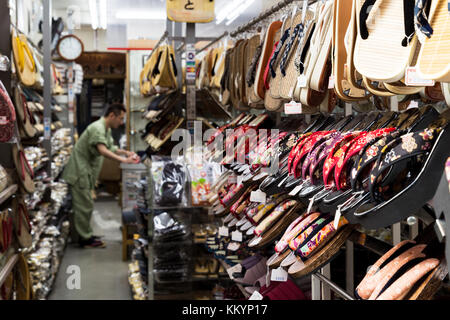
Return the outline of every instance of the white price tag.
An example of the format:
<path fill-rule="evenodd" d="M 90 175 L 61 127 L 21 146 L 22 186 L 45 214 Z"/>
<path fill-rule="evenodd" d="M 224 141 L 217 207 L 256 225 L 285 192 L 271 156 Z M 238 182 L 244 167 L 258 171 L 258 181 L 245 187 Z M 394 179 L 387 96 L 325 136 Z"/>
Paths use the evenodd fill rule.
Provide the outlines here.
<path fill-rule="evenodd" d="M 228 183 L 231 184 L 236 183 L 237 181 L 237 177 L 236 175 L 232 175 L 228 177 Z"/>
<path fill-rule="evenodd" d="M 289 194 L 290 196 L 294 196 L 302 189 L 302 185 L 299 185 L 293 189 Z"/>
<path fill-rule="evenodd" d="M 286 282 L 288 278 L 288 273 L 281 267 L 278 268 L 273 270 L 272 269 L 271 280 L 271 281 Z"/>
<path fill-rule="evenodd" d="M 317 194 L 315 194 L 311 199 L 310 197 L 310 201 L 308 206 L 307 213 L 308 214 L 310 213 L 315 202 L 315 198 Z"/>
<path fill-rule="evenodd" d="M 297 88 L 302 88 L 306 87 L 307 81 L 307 79 L 305 75 L 300 75 L 297 79 L 297 85 L 296 83 Z"/>
<path fill-rule="evenodd" d="M 240 248 L 240 244 L 236 242 L 231 242 L 227 247 L 228 250 L 233 251 L 233 252 L 238 250 Z"/>
<path fill-rule="evenodd" d="M 240 264 L 236 264 L 236 265 L 227 269 L 227 272 L 232 280 L 233 279 L 235 278 L 231 275 L 234 273 L 240 273 L 242 270 L 242 265 Z"/>
<path fill-rule="evenodd" d="M 334 225 L 334 229 L 337 230 L 338 225 L 341 215 L 341 208 L 342 207 L 338 206 L 335 214 Z"/>
<path fill-rule="evenodd" d="M 420 77 L 417 71 L 417 67 L 409 67 L 406 69 L 405 78 L 405 84 L 409 86 L 434 86 L 435 82 L 434 80 L 430 80 L 424 79 Z"/>
<path fill-rule="evenodd" d="M 251 296 L 250 296 L 248 300 L 262 300 L 263 298 L 263 297 L 259 292 L 258 290 L 255 290 Z"/>
<path fill-rule="evenodd" d="M 219 236 L 221 236 L 225 237 L 229 236 L 229 231 L 227 227 L 223 226 L 221 227 L 219 227 Z"/>
<path fill-rule="evenodd" d="M 253 191 L 251 192 L 250 201 L 252 202 L 256 202 L 265 204 L 266 202 L 266 194 L 260 190 L 256 190 L 258 191 Z"/>
<path fill-rule="evenodd" d="M 231 237 L 232 241 L 242 242 L 242 233 L 239 231 L 235 231 L 231 233 Z"/>
<path fill-rule="evenodd" d="M 418 108 L 419 106 L 418 101 L 412 100 L 407 108 L 407 109 Z"/>
<path fill-rule="evenodd" d="M 331 75 L 329 78 L 328 90 L 329 89 L 333 89 L 335 85 L 335 82 L 334 75 Z"/>
<path fill-rule="evenodd" d="M 242 184 L 244 176 L 243 175 L 239 175 L 238 177 L 237 175 L 237 184 L 238 186 Z"/>
<path fill-rule="evenodd" d="M 294 101 L 292 101 L 290 102 L 285 104 L 284 106 L 284 110 L 285 114 L 301 114 L 302 112 L 302 104 Z"/>

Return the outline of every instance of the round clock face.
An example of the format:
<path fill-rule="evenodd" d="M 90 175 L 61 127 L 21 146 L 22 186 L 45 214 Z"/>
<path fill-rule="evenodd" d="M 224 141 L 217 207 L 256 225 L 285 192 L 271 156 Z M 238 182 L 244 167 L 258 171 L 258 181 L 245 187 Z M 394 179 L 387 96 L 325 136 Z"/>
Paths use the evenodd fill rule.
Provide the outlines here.
<path fill-rule="evenodd" d="M 75 60 L 82 54 L 83 50 L 83 44 L 80 39 L 75 36 L 72 35 L 68 35 L 60 39 L 59 43 L 58 44 L 58 50 L 59 54 L 63 59 L 71 61 Z"/>

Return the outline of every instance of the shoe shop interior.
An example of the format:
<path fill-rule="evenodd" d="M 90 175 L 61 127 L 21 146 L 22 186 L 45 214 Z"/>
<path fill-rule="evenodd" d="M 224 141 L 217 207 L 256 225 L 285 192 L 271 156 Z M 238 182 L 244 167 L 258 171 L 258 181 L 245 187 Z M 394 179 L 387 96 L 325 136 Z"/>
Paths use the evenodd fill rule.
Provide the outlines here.
<path fill-rule="evenodd" d="M 265 300 L 336 300 L 450 300 L 449 264 L 450 252 L 450 1 L 443 0 L 0 0 L 0 300 L 175 300 Z"/>

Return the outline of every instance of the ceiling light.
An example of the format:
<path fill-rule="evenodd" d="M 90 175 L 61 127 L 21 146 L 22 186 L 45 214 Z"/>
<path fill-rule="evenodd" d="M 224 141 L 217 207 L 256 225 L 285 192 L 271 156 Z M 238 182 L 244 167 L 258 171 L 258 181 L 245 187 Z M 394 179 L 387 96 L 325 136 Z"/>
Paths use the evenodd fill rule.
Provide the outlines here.
<path fill-rule="evenodd" d="M 217 25 L 223 22 L 238 6 L 242 4 L 244 0 L 235 0 L 226 5 L 217 11 L 219 11 L 216 16 L 216 23 Z"/>
<path fill-rule="evenodd" d="M 241 4 L 241 5 L 228 16 L 227 15 L 227 20 L 226 24 L 227 26 L 229 25 L 246 10 L 255 0 L 249 0 L 242 3 Z"/>
<path fill-rule="evenodd" d="M 166 13 L 164 12 L 152 11 L 145 11 L 139 10 L 141 11 L 117 11 L 115 17 L 118 19 L 127 19 L 132 20 L 136 19 L 143 20 L 166 20 Z"/>
<path fill-rule="evenodd" d="M 99 20 L 97 6 L 97 0 L 89 0 L 89 4 L 91 21 L 92 29 L 96 30 L 97 29 L 98 29 L 99 24 Z"/>

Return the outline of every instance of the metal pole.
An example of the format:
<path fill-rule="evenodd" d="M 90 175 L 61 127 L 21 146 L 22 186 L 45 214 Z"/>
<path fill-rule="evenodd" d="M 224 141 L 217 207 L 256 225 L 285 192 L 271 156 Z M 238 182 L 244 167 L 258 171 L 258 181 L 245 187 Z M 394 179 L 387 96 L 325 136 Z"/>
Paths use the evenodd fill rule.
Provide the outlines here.
<path fill-rule="evenodd" d="M 188 72 L 186 72 L 186 100 L 187 130 L 194 130 L 194 122 L 196 118 L 196 101 L 195 82 L 195 78 L 188 77 Z M 186 57 L 188 60 L 188 54 L 195 60 L 195 23 L 186 23 L 186 44 L 185 48 L 186 52 Z"/>
<path fill-rule="evenodd" d="M 43 13 L 44 17 L 43 22 L 43 36 L 44 70 L 44 86 L 43 90 L 44 96 L 44 136 L 43 145 L 49 158 L 52 159 L 51 142 L 51 100 L 52 96 L 51 67 L 51 26 L 52 0 L 43 0 Z M 52 177 L 51 166 L 51 161 L 47 161 L 46 171 L 50 179 Z"/>
<path fill-rule="evenodd" d="M 178 73 L 177 76 L 177 81 L 179 88 L 182 88 L 182 66 L 181 55 L 179 54 L 175 54 L 175 61 L 177 68 Z M 180 36 L 181 38 L 182 34 L 182 25 L 183 24 L 174 22 L 175 27 L 174 30 L 174 34 L 176 37 Z M 183 45 L 183 42 L 177 41 L 175 41 L 175 43 L 174 48 L 178 48 L 179 46 Z"/>
<path fill-rule="evenodd" d="M 346 243 L 346 288 L 347 292 L 352 293 L 354 290 L 354 243 L 351 241 L 347 240 Z"/>
<path fill-rule="evenodd" d="M 323 275 L 319 273 L 316 273 L 312 275 L 312 278 L 317 278 L 316 281 L 320 281 L 328 286 L 336 293 L 343 298 L 347 300 L 355 300 L 353 297 L 348 294 L 334 283 L 328 279 L 328 278 Z"/>
<path fill-rule="evenodd" d="M 327 287 L 325 288 L 322 284 L 322 299 L 325 300 L 330 300 L 331 298 L 331 293 L 329 287 Z M 321 270 L 322 275 L 328 278 L 331 278 L 331 270 L 329 262 L 328 264 L 324 266 Z"/>

